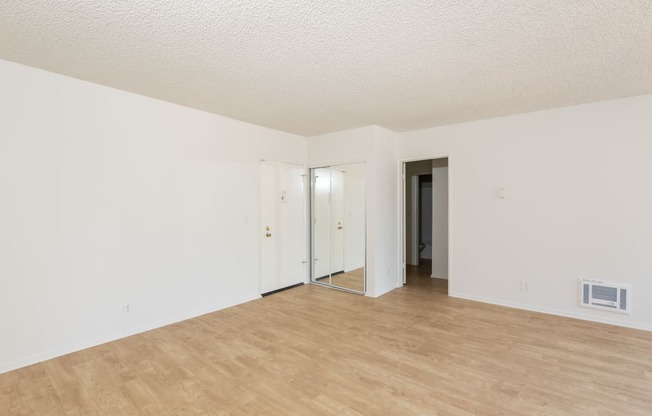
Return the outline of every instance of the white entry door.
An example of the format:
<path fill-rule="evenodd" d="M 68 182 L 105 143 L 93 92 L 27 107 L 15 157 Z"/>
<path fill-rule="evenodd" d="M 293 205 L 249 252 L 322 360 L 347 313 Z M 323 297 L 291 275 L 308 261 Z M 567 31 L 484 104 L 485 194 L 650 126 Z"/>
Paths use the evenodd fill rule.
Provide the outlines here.
<path fill-rule="evenodd" d="M 261 293 L 266 293 L 304 282 L 306 274 L 306 249 L 304 184 L 303 167 L 299 165 L 262 161 L 261 166 L 261 227 L 260 231 L 261 241 Z"/>

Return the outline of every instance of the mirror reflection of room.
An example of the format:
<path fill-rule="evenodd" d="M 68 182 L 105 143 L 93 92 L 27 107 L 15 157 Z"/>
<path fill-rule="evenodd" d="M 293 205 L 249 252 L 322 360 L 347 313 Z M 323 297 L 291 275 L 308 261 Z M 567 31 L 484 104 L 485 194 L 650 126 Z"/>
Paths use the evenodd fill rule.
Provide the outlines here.
<path fill-rule="evenodd" d="M 330 168 L 319 168 L 311 170 L 312 180 L 312 248 L 312 275 L 314 281 L 325 284 L 330 284 L 331 271 L 330 254 L 331 247 L 330 240 L 330 215 L 331 173 Z"/>
<path fill-rule="evenodd" d="M 361 293 L 365 292 L 365 163 L 356 163 L 312 169 L 312 251 L 313 255 L 312 268 L 312 282 Z"/>

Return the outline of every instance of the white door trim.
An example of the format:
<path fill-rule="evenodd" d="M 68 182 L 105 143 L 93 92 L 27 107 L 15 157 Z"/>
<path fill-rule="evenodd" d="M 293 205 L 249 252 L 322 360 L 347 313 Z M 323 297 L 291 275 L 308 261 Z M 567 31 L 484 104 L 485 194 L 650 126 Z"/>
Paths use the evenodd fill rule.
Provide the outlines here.
<path fill-rule="evenodd" d="M 419 243 L 419 222 L 420 206 L 419 183 L 419 175 L 414 175 L 411 179 L 411 184 L 412 208 L 411 212 L 412 218 L 411 224 L 412 236 L 411 241 L 406 242 L 406 251 L 409 246 L 412 256 L 410 265 L 418 265 L 420 259 L 418 247 Z"/>

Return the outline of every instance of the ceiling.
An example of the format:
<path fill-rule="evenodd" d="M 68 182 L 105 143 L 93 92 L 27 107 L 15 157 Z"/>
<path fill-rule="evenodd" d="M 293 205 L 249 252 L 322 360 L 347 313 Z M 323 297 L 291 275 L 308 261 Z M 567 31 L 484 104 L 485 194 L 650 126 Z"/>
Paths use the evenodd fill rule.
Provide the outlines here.
<path fill-rule="evenodd" d="M 648 0 L 536 0 L 470 1 L 341 0 L 337 1 L 263 0 L 212 1 L 198 0 L 0 0 L 0 58 L 266 126 L 307 136 L 373 124 L 400 131 L 621 97 L 652 93 L 652 2 Z"/>

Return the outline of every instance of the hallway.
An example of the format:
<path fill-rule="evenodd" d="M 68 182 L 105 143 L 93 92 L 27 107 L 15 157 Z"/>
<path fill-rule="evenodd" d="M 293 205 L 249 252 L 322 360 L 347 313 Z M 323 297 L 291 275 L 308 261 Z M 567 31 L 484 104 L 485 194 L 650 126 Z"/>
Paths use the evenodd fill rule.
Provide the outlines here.
<path fill-rule="evenodd" d="M 406 276 L 407 283 L 404 288 L 411 291 L 422 290 L 426 291 L 429 293 L 436 293 L 444 295 L 448 295 L 448 280 L 445 279 L 431 278 L 431 261 L 426 259 L 421 259 L 419 265 L 407 265 Z"/>

